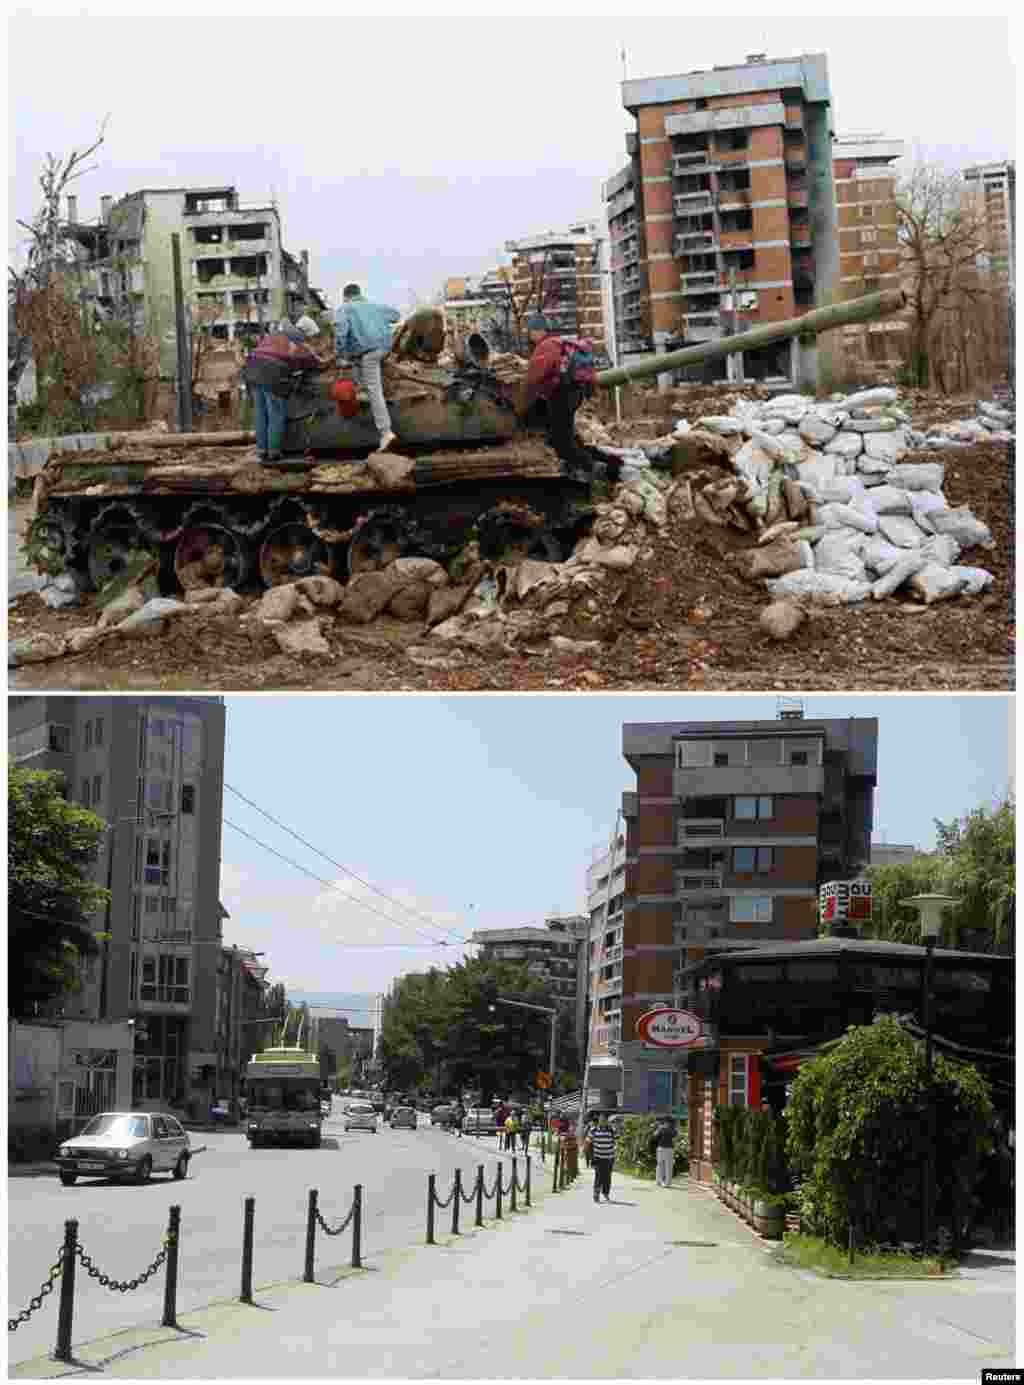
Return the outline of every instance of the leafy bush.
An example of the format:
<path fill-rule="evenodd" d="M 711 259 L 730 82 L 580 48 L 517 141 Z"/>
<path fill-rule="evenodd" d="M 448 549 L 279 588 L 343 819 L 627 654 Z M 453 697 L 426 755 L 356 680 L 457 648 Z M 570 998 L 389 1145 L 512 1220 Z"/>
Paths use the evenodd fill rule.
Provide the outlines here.
<path fill-rule="evenodd" d="M 616 1158 L 616 1167 L 653 1177 L 656 1170 L 656 1146 L 653 1142 L 659 1118 L 652 1115 L 625 1116 L 622 1133 L 617 1141 Z M 673 1149 L 673 1173 L 688 1169 L 689 1142 L 687 1122 L 678 1123 Z"/>
<path fill-rule="evenodd" d="M 719 1139 L 719 1171 L 724 1180 L 741 1185 L 749 1195 L 763 1201 L 782 1205 L 792 1182 L 783 1152 L 783 1140 L 777 1119 L 769 1113 L 754 1109 L 736 1106 L 717 1107 L 715 1114 Z"/>
<path fill-rule="evenodd" d="M 852 1221 L 865 1245 L 902 1241 L 919 1231 L 922 1172 L 934 1130 L 936 1188 L 942 1191 L 935 1213 L 962 1228 L 982 1157 L 991 1144 L 988 1134 L 994 1116 L 987 1081 L 974 1069 L 936 1055 L 930 1080 L 925 1070 L 923 1048 L 889 1015 L 867 1026 L 850 1028 L 842 1041 L 800 1069 L 786 1110 L 787 1150 L 794 1170 L 802 1180 L 801 1211 L 805 1224 L 834 1244 L 846 1245 Z"/>

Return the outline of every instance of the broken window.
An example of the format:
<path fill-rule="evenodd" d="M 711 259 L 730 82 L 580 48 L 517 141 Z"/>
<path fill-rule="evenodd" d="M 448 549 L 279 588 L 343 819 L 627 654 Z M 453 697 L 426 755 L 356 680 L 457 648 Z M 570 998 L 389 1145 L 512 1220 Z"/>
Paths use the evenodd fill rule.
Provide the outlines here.
<path fill-rule="evenodd" d="M 751 230 L 753 225 L 752 211 L 748 209 L 739 209 L 721 212 L 721 228 L 724 233 L 747 231 Z"/>
<path fill-rule="evenodd" d="M 719 179 L 720 192 L 723 196 L 735 192 L 749 192 L 751 184 L 750 173 L 748 169 L 736 169 L 720 174 Z"/>
<path fill-rule="evenodd" d="M 201 245 L 221 243 L 223 236 L 223 228 L 218 226 L 192 228 L 192 236 L 195 243 Z"/>
<path fill-rule="evenodd" d="M 230 228 L 230 237 L 232 241 L 258 240 L 267 238 L 268 226 L 264 223 L 248 223 L 244 224 L 234 225 Z"/>

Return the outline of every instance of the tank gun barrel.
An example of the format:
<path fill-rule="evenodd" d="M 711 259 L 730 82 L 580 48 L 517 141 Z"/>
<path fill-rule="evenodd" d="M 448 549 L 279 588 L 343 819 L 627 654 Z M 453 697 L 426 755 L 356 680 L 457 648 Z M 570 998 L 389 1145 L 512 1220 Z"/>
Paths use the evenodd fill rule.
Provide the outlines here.
<path fill-rule="evenodd" d="M 759 325 L 745 332 L 651 357 L 627 366 L 611 368 L 597 373 L 596 384 L 612 387 L 636 380 L 653 377 L 671 370 L 757 348 L 790 338 L 816 335 L 845 325 L 872 320 L 899 312 L 906 306 L 906 297 L 901 289 L 887 290 L 813 310 L 797 318 Z"/>

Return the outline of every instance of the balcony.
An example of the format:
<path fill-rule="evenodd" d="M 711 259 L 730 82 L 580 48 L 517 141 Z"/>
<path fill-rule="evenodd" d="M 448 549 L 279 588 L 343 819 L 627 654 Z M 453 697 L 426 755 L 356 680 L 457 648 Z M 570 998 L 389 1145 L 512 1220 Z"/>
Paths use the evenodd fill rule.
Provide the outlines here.
<path fill-rule="evenodd" d="M 609 200 L 607 204 L 607 216 L 610 221 L 636 205 L 635 190 L 631 187 Z"/>
<path fill-rule="evenodd" d="M 140 986 L 139 1000 L 140 1008 L 144 1009 L 148 1006 L 165 1009 L 170 1008 L 179 1011 L 189 1009 L 191 1002 L 191 991 L 189 986 L 169 985 L 161 985 L 145 983 Z"/>
<path fill-rule="evenodd" d="M 680 273 L 680 281 L 683 288 L 693 292 L 717 292 L 719 288 L 717 270 Z"/>
<path fill-rule="evenodd" d="M 701 150 L 673 155 L 672 168 L 675 175 L 692 174 L 696 171 L 705 172 L 716 171 L 719 164 L 710 162 L 711 156 L 709 150 Z"/>
<path fill-rule="evenodd" d="M 622 267 L 625 268 L 639 261 L 639 247 L 636 245 L 629 247 L 624 247 L 620 252 L 619 257 Z"/>
<path fill-rule="evenodd" d="M 713 230 L 706 231 L 685 232 L 677 234 L 674 244 L 674 255 L 679 256 L 706 253 L 714 253 L 719 248 Z"/>
<path fill-rule="evenodd" d="M 676 874 L 675 889 L 677 894 L 688 896 L 696 896 L 720 893 L 723 887 L 723 877 L 721 872 L 681 872 Z"/>
<path fill-rule="evenodd" d="M 623 945 L 620 943 L 604 949 L 604 960 L 607 965 L 615 962 L 621 960 L 623 952 Z"/>
<path fill-rule="evenodd" d="M 679 845 L 695 846 L 705 842 L 717 842 L 725 837 L 725 820 L 716 818 L 692 818 L 683 820 L 679 823 L 677 841 Z"/>
<path fill-rule="evenodd" d="M 717 327 L 721 321 L 719 312 L 694 312 L 685 315 L 683 321 L 686 329 L 703 329 Z"/>
<path fill-rule="evenodd" d="M 692 192 L 678 193 L 674 195 L 673 200 L 677 217 L 692 215 L 712 210 L 712 195 L 710 190 L 700 190 Z"/>

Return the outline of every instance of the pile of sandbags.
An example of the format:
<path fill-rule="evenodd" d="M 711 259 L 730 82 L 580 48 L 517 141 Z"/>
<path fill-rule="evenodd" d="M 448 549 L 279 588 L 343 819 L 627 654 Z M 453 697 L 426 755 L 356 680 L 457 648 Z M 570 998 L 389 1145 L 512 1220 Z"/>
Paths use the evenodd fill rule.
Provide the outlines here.
<path fill-rule="evenodd" d="M 766 403 L 739 401 L 729 414 L 701 418 L 694 431 L 715 433 L 731 443 L 731 473 L 707 483 L 693 494 L 694 509 L 705 522 L 757 534 L 757 546 L 738 555 L 736 561 L 749 578 L 763 578 L 777 596 L 835 604 L 887 597 L 905 585 L 927 603 L 962 592 L 971 594 L 985 590 L 994 579 L 986 570 L 956 563 L 963 548 L 993 546 L 991 531 L 965 507 L 951 508 L 942 491 L 944 468 L 941 462 L 913 462 L 909 414 L 898 407 L 896 389 L 877 388 L 819 403 L 800 395 L 784 395 Z"/>

